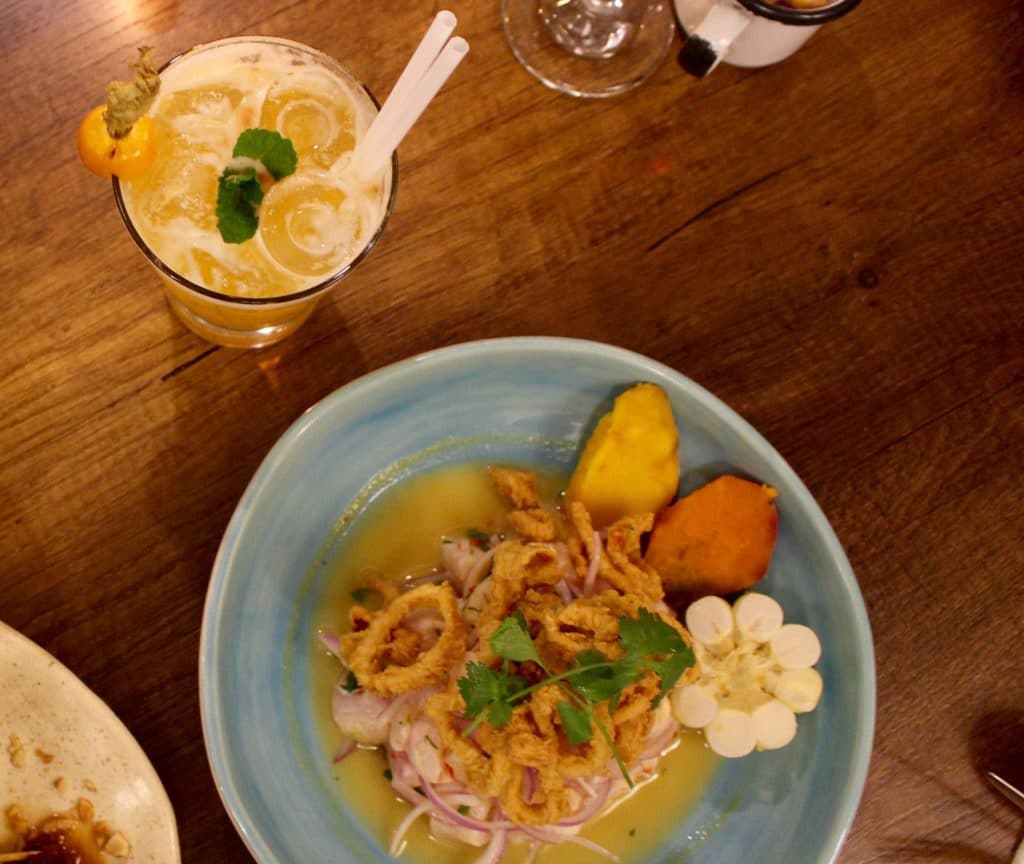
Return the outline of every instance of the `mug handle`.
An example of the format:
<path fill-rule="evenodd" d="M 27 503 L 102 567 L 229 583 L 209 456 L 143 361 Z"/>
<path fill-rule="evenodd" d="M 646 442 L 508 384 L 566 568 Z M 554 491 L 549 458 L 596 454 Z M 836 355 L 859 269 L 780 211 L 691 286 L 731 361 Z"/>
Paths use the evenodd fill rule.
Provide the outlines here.
<path fill-rule="evenodd" d="M 748 26 L 755 16 L 744 8 L 730 0 L 714 4 L 694 31 L 690 33 L 678 57 L 678 62 L 684 70 L 695 77 L 702 78 L 709 74 L 718 64 L 729 49 L 734 41 Z"/>

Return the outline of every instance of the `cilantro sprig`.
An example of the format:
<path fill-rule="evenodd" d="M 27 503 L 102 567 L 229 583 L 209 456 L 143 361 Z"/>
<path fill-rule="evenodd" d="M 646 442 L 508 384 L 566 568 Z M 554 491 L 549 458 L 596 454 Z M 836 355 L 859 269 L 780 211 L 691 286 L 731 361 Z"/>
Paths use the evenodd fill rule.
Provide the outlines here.
<path fill-rule="evenodd" d="M 275 131 L 251 127 L 240 134 L 232 153 L 234 163 L 227 166 L 219 177 L 216 212 L 219 232 L 226 243 L 242 243 L 255 235 L 258 225 L 258 209 L 265 192 L 252 162 L 259 162 L 276 181 L 295 172 L 298 157 L 292 142 Z"/>
<path fill-rule="evenodd" d="M 481 662 L 469 662 L 465 675 L 456 682 L 466 704 L 466 716 L 473 721 L 463 734 L 468 736 L 483 720 L 500 727 L 510 720 L 515 705 L 538 689 L 553 684 L 559 686 L 568 698 L 557 704 L 562 727 L 570 744 L 579 745 L 592 740 L 595 728 L 608 743 L 620 770 L 629 785 L 633 785 L 626 766 L 610 734 L 595 710 L 600 703 L 607 702 L 614 708 L 623 691 L 651 671 L 659 678 L 660 691 L 652 703 L 656 706 L 695 661 L 694 654 L 675 629 L 645 608 L 640 608 L 637 620 L 623 616 L 619 620 L 619 642 L 624 652 L 623 658 L 612 660 L 595 650 L 581 652 L 567 671 L 554 675 L 544 665 L 521 612 L 506 617 L 488 640 L 492 650 L 503 662 L 500 669 L 492 669 Z M 510 663 L 534 662 L 547 676 L 534 685 L 511 671 Z"/>

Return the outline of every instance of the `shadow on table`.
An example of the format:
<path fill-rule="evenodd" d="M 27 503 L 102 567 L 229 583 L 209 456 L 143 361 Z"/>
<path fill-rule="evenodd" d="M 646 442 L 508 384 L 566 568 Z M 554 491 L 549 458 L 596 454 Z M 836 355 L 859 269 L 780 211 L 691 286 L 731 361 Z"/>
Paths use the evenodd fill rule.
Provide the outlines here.
<path fill-rule="evenodd" d="M 254 350 L 239 350 L 206 345 L 197 341 L 195 358 L 164 376 L 162 384 L 170 389 L 175 410 L 162 451 L 167 470 L 156 473 L 149 484 L 149 509 L 170 534 L 177 534 L 176 548 L 200 554 L 187 564 L 200 584 L 208 578 L 218 544 L 232 513 L 252 476 L 279 438 L 311 405 L 368 371 L 366 362 L 335 306 L 327 301 L 296 334 L 275 346 Z"/>
<path fill-rule="evenodd" d="M 1024 708 L 1018 711 L 1004 710 L 991 712 L 983 716 L 976 722 L 971 734 L 971 761 L 976 770 L 984 777 L 986 772 L 992 771 L 1017 788 L 1024 789 Z M 993 790 L 993 794 L 1016 814 L 1020 815 L 1010 802 Z"/>
<path fill-rule="evenodd" d="M 157 717 L 137 719 L 136 726 L 175 806 L 181 831 L 184 860 L 204 860 L 201 847 L 213 837 L 245 854 L 219 802 L 202 754 L 197 667 L 201 618 L 208 582 L 223 533 L 252 476 L 282 434 L 314 403 L 368 370 L 365 360 L 340 313 L 328 302 L 291 338 L 270 348 L 248 351 L 215 347 L 195 340 L 187 359 L 163 374 L 158 385 L 166 390 L 157 401 L 171 416 L 153 432 L 160 435 L 138 503 L 147 511 L 143 524 L 162 527 L 150 535 L 152 578 L 158 586 L 165 675 L 174 682 L 174 692 L 160 695 L 147 710 L 176 718 L 173 727 Z M 147 739 L 148 724 L 162 732 L 159 740 Z"/>

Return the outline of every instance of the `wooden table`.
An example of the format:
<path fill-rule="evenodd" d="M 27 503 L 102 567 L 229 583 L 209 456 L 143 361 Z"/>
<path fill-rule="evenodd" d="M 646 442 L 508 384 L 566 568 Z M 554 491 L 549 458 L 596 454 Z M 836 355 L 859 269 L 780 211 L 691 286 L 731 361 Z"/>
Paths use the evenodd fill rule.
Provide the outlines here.
<path fill-rule="evenodd" d="M 757 72 L 724 67 L 698 82 L 669 61 L 639 90 L 612 100 L 582 102 L 547 90 L 515 63 L 501 33 L 498 2 L 453 1 L 472 54 L 400 148 L 400 193 L 386 236 L 368 260 L 296 336 L 275 348 L 249 352 L 213 347 L 192 336 L 169 314 L 154 274 L 122 228 L 108 185 L 84 171 L 75 154 L 74 128 L 143 43 L 165 58 L 197 42 L 239 33 L 277 34 L 312 44 L 348 61 L 378 93 L 386 93 L 438 4 L 406 3 L 127 0 L 59 5 L 2 0 L 0 35 L 4 59 L 2 155 L 0 422 L 0 617 L 54 653 L 109 703 L 147 750 L 176 807 L 185 863 L 249 860 L 216 795 L 206 762 L 197 706 L 197 655 L 201 609 L 215 550 L 238 498 L 270 446 L 307 406 L 359 375 L 416 352 L 481 337 L 536 334 L 582 337 L 626 346 L 669 364 L 720 396 L 764 433 L 804 479 L 844 542 L 867 603 L 877 648 L 878 716 L 870 776 L 840 862 L 1008 862 L 1023 820 L 983 782 L 982 769 L 995 768 L 1023 782 L 1024 502 L 1024 26 L 1019 1 L 867 0 L 849 17 L 826 27 L 789 61 Z"/>

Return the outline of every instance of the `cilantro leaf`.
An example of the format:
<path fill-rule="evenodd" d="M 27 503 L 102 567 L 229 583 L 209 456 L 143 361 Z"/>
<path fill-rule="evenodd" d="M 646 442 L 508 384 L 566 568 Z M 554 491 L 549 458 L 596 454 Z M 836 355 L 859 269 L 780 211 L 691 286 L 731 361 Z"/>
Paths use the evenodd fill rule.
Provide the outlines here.
<path fill-rule="evenodd" d="M 466 715 L 470 717 L 476 717 L 495 701 L 501 698 L 503 694 L 498 675 L 484 664 L 477 662 L 469 662 L 466 668 L 466 675 L 458 680 L 458 686 L 466 706 Z"/>
<path fill-rule="evenodd" d="M 517 610 L 515 614 L 504 618 L 495 632 L 491 635 L 489 642 L 493 651 L 501 658 L 517 662 L 534 661 L 543 668 L 543 664 L 530 635 L 524 618 L 521 611 Z"/>
<path fill-rule="evenodd" d="M 513 711 L 511 704 L 506 700 L 502 700 L 494 703 L 489 706 L 487 712 L 487 719 L 490 724 L 497 727 L 501 727 L 507 724 L 511 719 Z"/>
<path fill-rule="evenodd" d="M 216 212 L 219 230 L 224 241 L 228 243 L 242 243 L 255 235 L 258 223 L 255 209 L 262 200 L 264 191 L 252 168 L 237 172 L 228 167 L 221 175 L 218 181 L 218 188 Z"/>
<path fill-rule="evenodd" d="M 489 639 L 491 648 L 505 662 L 503 669 L 493 670 L 480 662 L 469 662 L 465 675 L 456 682 L 466 704 L 466 715 L 474 721 L 463 734 L 468 735 L 484 719 L 497 726 L 505 725 L 512 717 L 514 703 L 536 690 L 555 683 L 570 697 L 557 703 L 562 727 L 573 746 L 591 740 L 595 727 L 608 744 L 618 766 L 629 785 L 633 784 L 621 754 L 594 707 L 601 702 L 611 702 L 612 708 L 625 688 L 639 680 L 648 672 L 654 672 L 659 678 L 660 692 L 653 702 L 655 706 L 671 690 L 685 670 L 695 662 L 695 656 L 678 631 L 646 608 L 639 608 L 637 619 L 619 618 L 619 641 L 624 657 L 613 661 L 596 650 L 580 651 L 569 670 L 553 675 L 544 667 L 521 612 L 506 617 Z M 548 673 L 548 677 L 532 684 L 507 671 L 509 662 L 534 661 Z"/>
<path fill-rule="evenodd" d="M 692 651 L 684 643 L 683 650 L 679 653 L 671 654 L 665 661 L 652 661 L 648 664 L 658 676 L 660 681 L 660 691 L 658 695 L 652 702 L 652 707 L 656 707 L 659 703 L 673 688 L 685 671 L 693 665 L 695 658 Z"/>
<path fill-rule="evenodd" d="M 511 700 L 527 686 L 523 679 L 499 670 L 492 670 L 484 664 L 477 662 L 469 662 L 466 668 L 466 675 L 458 680 L 458 686 L 466 706 L 466 715 L 471 718 L 476 718 L 486 712 L 487 719 L 492 725 L 501 726 L 508 722 L 512 714 Z"/>
<path fill-rule="evenodd" d="M 656 672 L 660 681 L 660 692 L 655 704 L 672 689 L 684 671 L 695 663 L 695 656 L 677 631 L 659 617 L 645 608 L 640 608 L 637 621 L 624 616 L 620 621 L 620 641 L 626 651 L 627 658 L 634 669 L 641 673 L 648 670 Z"/>
<path fill-rule="evenodd" d="M 578 691 L 592 704 L 616 700 L 623 689 L 643 677 L 632 663 L 620 661 L 613 662 L 596 650 L 587 650 L 577 655 L 575 668 L 572 673 L 571 680 L 573 687 Z"/>
<path fill-rule="evenodd" d="M 557 703 L 557 705 L 562 727 L 571 744 L 578 745 L 588 742 L 594 733 L 591 724 L 591 708 L 579 708 L 564 700 Z"/>
<path fill-rule="evenodd" d="M 620 640 L 628 655 L 635 657 L 642 657 L 650 655 L 664 655 L 686 646 L 678 632 L 659 617 L 645 608 L 639 608 L 639 618 L 635 620 L 628 617 L 620 618 L 619 626 Z"/>
<path fill-rule="evenodd" d="M 275 131 L 258 128 L 250 128 L 240 134 L 232 153 L 233 157 L 246 157 L 260 161 L 276 180 L 294 173 L 296 169 L 298 157 L 292 142 Z"/>

